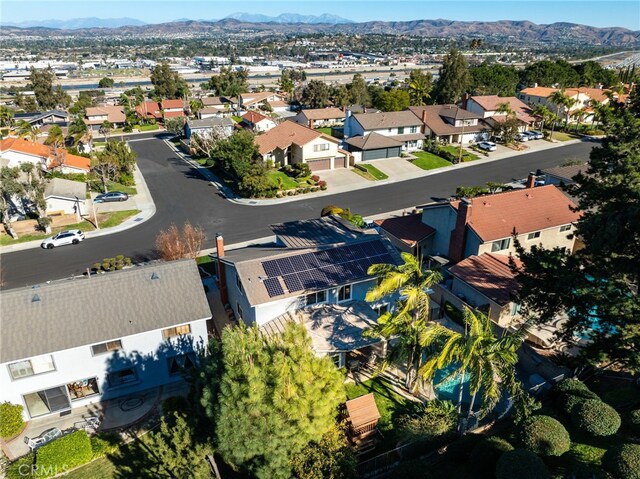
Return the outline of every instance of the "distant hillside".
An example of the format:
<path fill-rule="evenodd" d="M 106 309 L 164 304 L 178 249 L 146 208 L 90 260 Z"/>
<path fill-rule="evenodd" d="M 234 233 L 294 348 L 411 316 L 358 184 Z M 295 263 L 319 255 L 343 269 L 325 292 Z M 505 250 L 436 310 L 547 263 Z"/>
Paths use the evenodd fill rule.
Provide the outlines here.
<path fill-rule="evenodd" d="M 13 26 L 23 28 L 27 28 L 40 27 L 67 30 L 73 30 L 91 28 L 116 28 L 126 26 L 142 26 L 147 24 L 145 22 L 131 18 L 112 18 L 104 19 L 92 17 L 86 18 L 77 18 L 66 20 L 58 20 L 54 19 L 37 21 L 27 21 L 16 23 L 3 23 L 3 25 Z"/>
<path fill-rule="evenodd" d="M 226 17 L 244 22 L 257 23 L 267 23 L 290 24 L 302 23 L 305 24 L 348 24 L 355 23 L 351 20 L 335 15 L 326 13 L 318 16 L 310 15 L 303 15 L 291 13 L 284 13 L 275 17 L 259 14 L 254 14 L 243 12 L 237 12 Z"/>
<path fill-rule="evenodd" d="M 211 35 L 228 33 L 236 34 L 240 32 L 253 33 L 296 33 L 301 34 L 320 33 L 414 35 L 418 36 L 452 38 L 482 38 L 496 42 L 525 44 L 540 43 L 552 45 L 581 44 L 597 46 L 602 45 L 617 47 L 634 48 L 640 47 L 640 32 L 618 27 L 601 28 L 569 23 L 557 23 L 546 25 L 540 25 L 527 21 L 465 22 L 439 19 L 396 22 L 375 21 L 360 23 L 278 23 L 269 21 L 251 22 L 233 18 L 227 18 L 217 21 L 189 20 L 138 26 L 124 26 L 116 28 L 91 28 L 50 30 L 33 28 L 6 27 L 2 29 L 1 37 L 21 36 L 30 35 L 39 37 L 70 36 L 83 37 L 112 36 L 125 37 L 130 35 L 143 36 L 152 36 Z M 296 15 L 286 21 L 297 21 L 305 17 Z M 329 22 L 329 18 L 322 16 L 314 18 Z M 252 16 L 259 21 L 263 16 Z"/>

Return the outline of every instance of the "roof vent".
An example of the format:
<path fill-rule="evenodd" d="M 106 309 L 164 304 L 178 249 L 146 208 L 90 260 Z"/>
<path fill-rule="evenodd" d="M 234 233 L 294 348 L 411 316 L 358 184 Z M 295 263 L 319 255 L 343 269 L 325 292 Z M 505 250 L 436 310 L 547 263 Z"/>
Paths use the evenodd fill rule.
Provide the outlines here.
<path fill-rule="evenodd" d="M 151 280 L 156 280 L 160 279 L 159 274 L 158 276 L 156 272 L 153 272 L 151 276 Z"/>
<path fill-rule="evenodd" d="M 34 294 L 31 299 L 31 301 L 32 303 L 37 302 L 41 301 L 40 300 L 40 298 L 38 294 Z"/>

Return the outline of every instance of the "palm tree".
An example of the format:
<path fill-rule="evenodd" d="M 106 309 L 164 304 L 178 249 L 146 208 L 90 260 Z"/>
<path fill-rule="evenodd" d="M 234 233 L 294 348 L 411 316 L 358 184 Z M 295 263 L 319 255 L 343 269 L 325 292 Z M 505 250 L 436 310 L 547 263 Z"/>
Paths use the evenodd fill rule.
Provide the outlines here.
<path fill-rule="evenodd" d="M 14 111 L 9 108 L 5 106 L 0 106 L 0 127 L 7 127 L 11 128 L 14 124 Z"/>
<path fill-rule="evenodd" d="M 50 130 L 47 137 L 44 142 L 47 145 L 51 145 L 53 148 L 55 150 L 64 144 L 64 135 L 62 129 L 57 125 L 53 125 Z"/>
<path fill-rule="evenodd" d="M 536 117 L 541 119 L 542 123 L 541 129 L 544 129 L 544 124 L 548 122 L 552 118 L 553 114 L 546 105 L 538 105 L 532 110 L 532 114 Z"/>
<path fill-rule="evenodd" d="M 104 139 L 106 143 L 107 139 L 107 138 L 113 126 L 108 120 L 105 120 L 101 125 L 99 129 L 99 132 L 104 135 Z"/>
<path fill-rule="evenodd" d="M 199 99 L 192 99 L 189 103 L 189 105 L 190 111 L 193 116 L 197 116 L 198 112 L 204 108 L 203 102 Z"/>
<path fill-rule="evenodd" d="M 512 333 L 507 333 L 499 338 L 495 335 L 492 322 L 487 315 L 465 308 L 464 315 L 465 333 L 458 333 L 439 324 L 430 326 L 423 339 L 423 346 L 437 352 L 430 359 L 426 361 L 419 372 L 423 381 L 432 381 L 437 371 L 452 366 L 457 367 L 446 379 L 460 378 L 460 388 L 458 402 L 458 411 L 462 420 L 462 400 L 465 380 L 468 376 L 471 398 L 467 418 L 472 415 L 475 402 L 479 394 L 483 413 L 489 412 L 496 406 L 504 390 L 513 397 L 520 394 L 520 384 L 515 375 L 515 366 L 518 360 L 517 351 L 524 339 L 528 330 L 528 324 Z"/>
<path fill-rule="evenodd" d="M 25 120 L 22 120 L 18 126 L 18 135 L 22 138 L 28 138 L 33 144 L 37 140 L 37 136 L 41 133 L 41 130 L 37 127 L 31 124 Z"/>
<path fill-rule="evenodd" d="M 379 278 L 378 283 L 368 291 L 365 299 L 369 302 L 374 302 L 394 293 L 400 293 L 400 298 L 393 312 L 389 311 L 380 317 L 377 325 L 372 328 L 369 334 L 387 339 L 397 337 L 398 341 L 388 359 L 383 364 L 383 368 L 390 362 L 400 361 L 405 362 L 407 368 L 405 386 L 409 389 L 415 390 L 418 384 L 416 380 L 418 371 L 421 366 L 423 358 L 421 342 L 429 319 L 430 289 L 442 279 L 440 272 L 432 270 L 423 270 L 420 259 L 408 253 L 400 253 L 404 262 L 398 266 L 391 264 L 376 264 L 369 267 L 368 274 Z"/>
<path fill-rule="evenodd" d="M 503 113 L 509 116 L 515 115 L 515 113 L 512 108 L 510 103 L 509 102 L 505 102 L 497 105 L 498 107 L 496 111 L 498 112 L 496 113 Z"/>
<path fill-rule="evenodd" d="M 409 79 L 408 87 L 410 96 L 411 106 L 421 106 L 426 105 L 426 101 L 432 97 L 430 96 L 431 86 L 427 76 L 423 74 L 418 74 Z"/>

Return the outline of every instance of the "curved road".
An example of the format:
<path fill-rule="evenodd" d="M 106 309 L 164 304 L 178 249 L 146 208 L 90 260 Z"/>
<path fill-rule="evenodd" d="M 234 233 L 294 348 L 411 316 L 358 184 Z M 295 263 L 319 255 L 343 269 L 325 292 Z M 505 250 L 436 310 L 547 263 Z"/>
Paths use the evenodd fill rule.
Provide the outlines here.
<path fill-rule="evenodd" d="M 172 223 L 180 225 L 187 221 L 204 227 L 206 234 L 205 248 L 214 247 L 215 232 L 223 232 L 227 245 L 272 235 L 269 225 L 290 220 L 317 217 L 324 206 L 334 204 L 346 207 L 367 217 L 431 202 L 435 198 L 449 197 L 459 185 L 479 185 L 491 181 L 505 182 L 525 177 L 529 171 L 556 166 L 569 159 L 577 158 L 586 161 L 594 143 L 585 142 L 450 171 L 417 179 L 322 197 L 318 197 L 270 206 L 251 206 L 232 203 L 219 196 L 215 188 L 182 160 L 163 142 L 153 138 L 148 140 L 131 142 L 131 146 L 138 154 L 138 165 L 147 183 L 157 208 L 156 214 L 143 224 L 122 232 L 87 240 L 79 245 L 59 248 L 52 250 L 33 249 L 2 255 L 1 263 L 5 288 L 17 287 L 80 274 L 97 261 L 120 254 L 131 257 L 135 262 L 154 257 L 154 239 L 159 231 Z"/>

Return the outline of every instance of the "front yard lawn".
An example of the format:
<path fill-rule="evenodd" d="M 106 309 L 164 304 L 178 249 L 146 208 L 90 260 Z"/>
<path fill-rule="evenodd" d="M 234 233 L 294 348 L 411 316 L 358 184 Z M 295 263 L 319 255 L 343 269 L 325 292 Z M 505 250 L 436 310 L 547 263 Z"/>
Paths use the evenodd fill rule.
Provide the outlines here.
<path fill-rule="evenodd" d="M 433 169 L 452 165 L 452 163 L 445 159 L 432 153 L 424 151 L 419 151 L 412 154 L 418 158 L 413 160 L 413 164 L 425 170 L 429 170 Z"/>
<path fill-rule="evenodd" d="M 160 129 L 158 128 L 160 127 L 156 124 L 149 124 L 147 125 L 138 125 L 136 128 L 140 131 L 152 131 Z"/>
<path fill-rule="evenodd" d="M 266 173 L 268 177 L 275 187 L 281 190 L 287 190 L 294 189 L 298 186 L 298 182 L 293 178 L 281 171 L 275 170 L 271 170 Z M 282 185 L 280 187 L 280 180 Z"/>
<path fill-rule="evenodd" d="M 441 149 L 458 158 L 460 154 L 460 147 L 456 146 L 449 145 L 440 147 Z M 479 156 L 472 153 L 464 149 L 463 148 L 462 157 L 463 162 L 473 161 L 479 159 Z"/>
<path fill-rule="evenodd" d="M 235 115 L 231 117 L 234 122 L 239 123 L 243 121 L 242 117 L 238 116 L 235 116 Z"/>
<path fill-rule="evenodd" d="M 127 219 L 140 213 L 140 210 L 124 210 L 122 211 L 118 211 L 106 214 L 109 216 L 104 220 L 100 220 L 100 214 L 99 216 L 100 228 L 107 228 L 116 226 L 120 224 Z"/>
<path fill-rule="evenodd" d="M 362 164 L 358 165 L 368 170 L 365 172 L 367 173 L 373 178 L 368 178 L 366 179 L 381 180 L 388 179 L 388 175 L 387 175 L 378 169 L 374 166 L 370 164 Z M 356 172 L 361 172 L 361 171 L 356 168 Z"/>
<path fill-rule="evenodd" d="M 108 185 L 108 190 L 111 191 L 119 191 L 125 193 L 129 195 L 135 195 L 137 194 L 137 190 L 135 186 L 127 186 L 114 182 L 109 182 Z"/>
<path fill-rule="evenodd" d="M 325 134 L 329 136 L 331 136 L 331 128 L 329 127 L 321 127 L 323 128 L 318 128 L 315 130 L 321 133 Z"/>
<path fill-rule="evenodd" d="M 566 141 L 579 138 L 579 136 L 570 133 L 560 132 L 555 131 L 554 133 L 553 131 L 552 139 L 563 142 Z"/>

